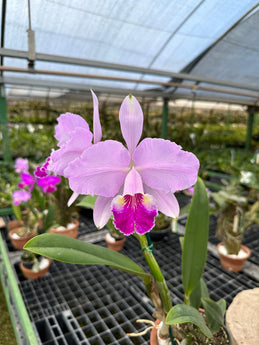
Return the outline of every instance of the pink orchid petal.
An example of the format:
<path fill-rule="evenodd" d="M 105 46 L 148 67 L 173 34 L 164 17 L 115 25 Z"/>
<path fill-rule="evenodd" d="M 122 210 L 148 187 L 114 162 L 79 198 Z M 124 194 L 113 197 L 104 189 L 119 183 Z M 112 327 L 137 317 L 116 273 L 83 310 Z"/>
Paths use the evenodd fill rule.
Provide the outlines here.
<path fill-rule="evenodd" d="M 163 213 L 167 216 L 173 218 L 178 218 L 179 214 L 180 211 L 178 202 L 174 194 L 170 192 L 166 193 L 162 191 L 152 189 L 147 186 L 145 186 L 145 192 L 153 196 L 154 200 L 155 200 L 158 211 L 159 211 Z"/>
<path fill-rule="evenodd" d="M 94 144 L 100 141 L 102 137 L 102 131 L 99 114 L 99 103 L 97 98 L 94 92 L 91 90 L 93 101 L 93 106 L 94 110 L 93 111 L 93 128 L 94 140 Z"/>
<path fill-rule="evenodd" d="M 70 186 L 72 190 L 80 194 L 100 195 L 106 197 L 111 197 L 116 195 L 123 183 L 129 169 L 130 157 L 128 152 L 122 144 L 116 141 L 108 140 L 109 141 L 100 142 L 91 146 L 91 147 L 84 151 L 80 158 L 74 160 L 65 170 L 65 175 L 69 177 Z"/>
<path fill-rule="evenodd" d="M 104 227 L 112 215 L 111 208 L 111 204 L 113 197 L 108 198 L 104 197 L 98 196 L 95 203 L 94 207 L 93 216 L 94 222 L 97 228 L 100 229 Z"/>
<path fill-rule="evenodd" d="M 138 193 L 133 196 L 127 195 L 122 196 L 120 195 L 114 198 L 112 204 L 112 211 L 114 218 L 114 226 L 118 229 L 127 236 L 128 236 L 134 233 L 134 231 L 139 234 L 143 234 L 149 231 L 154 227 L 155 221 L 155 216 L 157 216 L 157 210 L 153 200 L 152 196 L 145 194 L 145 195 Z"/>
<path fill-rule="evenodd" d="M 124 190 L 123 194 L 135 195 L 135 194 L 139 193 L 143 194 L 143 185 L 142 180 L 140 175 L 136 170 L 135 168 L 132 168 L 128 174 L 127 174 L 124 185 Z"/>
<path fill-rule="evenodd" d="M 146 138 L 137 147 L 133 155 L 133 160 L 136 165 L 136 169 L 140 174 L 144 183 L 154 189 L 162 190 L 165 192 L 174 192 L 178 190 L 183 190 L 195 184 L 196 183 L 199 166 L 199 162 L 196 156 L 192 153 L 181 150 L 180 146 L 168 140 Z"/>
<path fill-rule="evenodd" d="M 74 114 L 70 113 L 67 113 L 60 115 L 57 120 L 59 124 L 55 126 L 55 137 L 59 142 L 57 145 L 60 147 L 66 143 L 70 138 L 70 133 L 79 127 L 79 128 L 83 128 L 88 131 L 90 131 L 87 123 L 81 116 Z"/>
<path fill-rule="evenodd" d="M 51 162 L 48 167 L 48 170 L 55 172 L 55 174 L 62 175 L 67 177 L 64 171 L 72 161 L 79 157 L 83 151 L 92 145 L 92 133 L 84 128 L 77 128 L 72 132 L 70 134 L 71 138 L 59 149 L 51 153 Z"/>
<path fill-rule="evenodd" d="M 131 155 L 133 153 L 140 139 L 142 134 L 143 124 L 143 113 L 139 103 L 135 97 L 129 94 L 123 101 L 120 109 L 119 116 L 121 127 L 122 134 L 124 138 Z"/>
<path fill-rule="evenodd" d="M 15 205 L 20 205 L 22 201 L 23 202 L 28 202 L 26 201 L 30 200 L 31 196 L 30 192 L 29 192 L 25 190 L 16 190 L 18 191 L 14 191 L 12 195 L 13 203 Z"/>
<path fill-rule="evenodd" d="M 68 201 L 67 206 L 70 207 L 77 198 L 79 195 L 79 194 L 74 192 L 71 196 Z"/>
<path fill-rule="evenodd" d="M 26 159 L 21 158 L 17 158 L 15 161 L 15 167 L 14 165 L 15 170 L 17 173 L 21 173 L 23 172 L 28 173 L 29 165 L 29 161 Z"/>

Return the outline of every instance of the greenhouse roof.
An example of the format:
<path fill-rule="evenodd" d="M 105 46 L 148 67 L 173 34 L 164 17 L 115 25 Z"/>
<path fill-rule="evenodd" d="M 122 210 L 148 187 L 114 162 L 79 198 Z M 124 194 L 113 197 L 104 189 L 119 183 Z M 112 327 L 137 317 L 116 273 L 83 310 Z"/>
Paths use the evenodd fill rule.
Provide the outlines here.
<path fill-rule="evenodd" d="M 252 0 L 141 0 L 33 0 L 1 0 L 2 5 L 1 20 L 1 82 L 5 87 L 7 97 L 35 97 L 40 96 L 58 98 L 68 95 L 89 95 L 90 88 L 101 94 L 116 94 L 125 95 L 130 92 L 136 95 L 153 98 L 188 99 L 214 101 L 254 106 L 259 103 L 259 2 Z"/>

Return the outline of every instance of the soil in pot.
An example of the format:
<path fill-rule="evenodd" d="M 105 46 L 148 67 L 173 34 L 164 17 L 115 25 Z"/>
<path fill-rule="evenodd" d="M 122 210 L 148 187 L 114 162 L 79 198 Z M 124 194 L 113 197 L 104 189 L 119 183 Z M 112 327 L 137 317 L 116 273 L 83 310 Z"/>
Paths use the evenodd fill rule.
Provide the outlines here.
<path fill-rule="evenodd" d="M 241 271 L 246 261 L 250 256 L 251 252 L 249 248 L 243 245 L 241 245 L 241 250 L 240 250 L 238 255 L 228 255 L 224 246 L 223 242 L 222 242 L 217 245 L 217 251 L 218 251 L 221 264 L 227 271 L 232 272 L 237 272 Z"/>
<path fill-rule="evenodd" d="M 204 338 L 199 340 L 199 336 L 195 336 L 195 338 L 192 342 L 188 342 L 188 345 L 203 345 L 207 344 L 214 345 L 232 345 L 232 342 L 231 337 L 229 333 L 225 327 L 222 327 L 213 337 L 213 339 L 209 339 L 208 343 L 207 341 L 208 340 Z M 167 345 L 171 345 L 171 341 L 169 340 L 168 344 L 164 342 L 160 343 L 158 339 L 158 330 L 155 328 L 153 328 L 150 334 L 150 345 Z M 179 325 L 185 332 L 188 332 L 188 327 L 190 327 L 195 330 L 196 326 L 185 323 L 187 324 L 183 324 Z M 174 334 L 174 339 L 178 341 L 177 344 L 180 344 L 183 339 L 179 337 Z M 156 320 L 155 325 L 159 325 L 160 321 L 161 320 Z"/>
<path fill-rule="evenodd" d="M 24 234 L 23 234 L 24 232 L 22 227 L 18 228 L 14 228 L 13 230 L 9 231 L 9 233 L 8 235 L 12 243 L 13 247 L 19 250 L 22 250 L 24 245 L 32 238 L 36 235 L 36 233 Z"/>
<path fill-rule="evenodd" d="M 79 222 L 77 219 L 73 219 L 73 221 L 69 224 L 67 226 L 67 228 L 66 228 L 62 226 L 55 228 L 51 228 L 49 231 L 49 233 L 56 233 L 68 236 L 72 238 L 76 238 L 78 237 L 79 227 Z"/>
<path fill-rule="evenodd" d="M 25 278 L 30 279 L 37 279 L 41 277 L 45 276 L 49 269 L 51 262 L 51 260 L 47 258 L 43 257 L 42 256 L 39 260 L 39 268 L 37 272 L 35 272 L 32 268 L 28 268 L 28 264 L 25 265 L 27 266 L 26 268 L 23 262 L 20 262 L 20 268 Z"/>
<path fill-rule="evenodd" d="M 125 240 L 126 242 L 126 237 L 120 238 L 118 238 L 118 239 L 110 235 L 112 234 L 108 233 L 107 233 L 105 237 L 106 245 L 107 243 L 108 248 L 118 252 L 122 250 Z"/>

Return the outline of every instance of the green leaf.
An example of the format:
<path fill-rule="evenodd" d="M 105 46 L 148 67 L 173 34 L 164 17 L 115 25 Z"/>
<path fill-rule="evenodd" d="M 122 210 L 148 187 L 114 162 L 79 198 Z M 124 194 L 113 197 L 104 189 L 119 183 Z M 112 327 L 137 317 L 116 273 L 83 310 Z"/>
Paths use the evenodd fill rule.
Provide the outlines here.
<path fill-rule="evenodd" d="M 182 256 L 182 269 L 183 285 L 187 301 L 193 290 L 198 284 L 203 273 L 207 256 L 207 247 L 209 228 L 209 206 L 207 194 L 205 186 L 199 176 L 194 189 L 192 203 L 188 217 L 185 232 Z"/>
<path fill-rule="evenodd" d="M 144 280 L 145 284 L 151 284 L 151 278 L 150 274 L 145 273 L 143 269 L 133 261 L 126 256 L 122 254 L 101 246 L 84 242 L 77 239 L 73 239 L 65 235 L 47 233 L 35 237 L 31 240 L 27 242 L 23 248 L 30 251 L 47 257 L 56 260 L 68 263 L 90 265 L 107 265 L 114 268 L 139 276 Z"/>
<path fill-rule="evenodd" d="M 37 206 L 42 212 L 44 209 L 44 198 L 41 193 L 41 191 L 37 188 L 33 188 L 32 193 L 32 199 L 35 200 L 36 200 Z"/>
<path fill-rule="evenodd" d="M 170 310 L 166 318 L 166 324 L 172 325 L 177 324 L 190 322 L 190 323 L 194 324 L 199 327 L 203 334 L 209 338 L 212 338 L 212 334 L 208 327 L 207 327 L 203 317 L 198 310 L 190 306 L 183 304 L 179 304 L 170 309 Z"/>
<path fill-rule="evenodd" d="M 190 295 L 190 305 L 196 309 L 199 309 L 201 305 L 201 286 L 200 282 L 199 282 L 196 287 L 197 288 L 193 289 Z"/>
<path fill-rule="evenodd" d="M 201 297 L 204 298 L 209 298 L 209 294 L 207 286 L 204 280 L 203 279 L 202 277 L 200 281 L 201 293 Z"/>
<path fill-rule="evenodd" d="M 207 322 L 210 329 L 213 334 L 217 333 L 219 330 L 224 324 L 224 317 L 226 305 L 224 300 L 222 298 L 220 301 L 216 302 L 212 300 L 209 298 L 202 298 L 202 303 L 205 311 L 206 317 Z"/>
<path fill-rule="evenodd" d="M 93 209 L 95 204 L 95 202 L 97 198 L 96 194 L 95 196 L 88 195 L 84 197 L 80 202 L 80 203 L 77 204 L 77 206 L 81 206 L 86 207 Z"/>
<path fill-rule="evenodd" d="M 51 226 L 53 225 L 55 217 L 55 203 L 50 203 L 48 209 L 47 215 L 45 217 L 44 215 L 44 220 L 43 229 L 46 231 L 48 231 Z"/>
<path fill-rule="evenodd" d="M 16 205 L 12 204 L 12 206 L 13 212 L 17 220 L 23 221 L 22 220 L 22 218 L 21 209 L 19 205 Z"/>
<path fill-rule="evenodd" d="M 216 302 L 219 306 L 221 309 L 223 316 L 224 318 L 226 311 L 226 301 L 224 299 L 220 299 L 220 300 Z"/>

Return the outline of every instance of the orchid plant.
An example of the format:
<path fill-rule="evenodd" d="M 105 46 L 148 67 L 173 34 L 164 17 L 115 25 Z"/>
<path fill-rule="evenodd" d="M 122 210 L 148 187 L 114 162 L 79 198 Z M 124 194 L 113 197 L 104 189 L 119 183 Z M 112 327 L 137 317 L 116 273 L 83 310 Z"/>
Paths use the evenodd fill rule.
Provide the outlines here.
<path fill-rule="evenodd" d="M 41 222 L 42 228 L 45 232 L 52 225 L 54 218 L 55 206 L 46 196 L 48 196 L 56 190 L 56 185 L 60 183 L 61 178 L 57 176 L 48 176 L 46 173 L 49 160 L 44 163 L 42 167 L 37 167 L 33 174 L 30 174 L 29 169 L 29 161 L 26 159 L 18 158 L 15 163 L 15 171 L 20 174 L 20 181 L 18 184 L 19 189 L 14 191 L 12 195 L 13 201 L 13 210 L 16 218 L 24 223 L 23 230 L 24 234 L 33 233 L 37 232 L 36 226 L 37 228 Z"/>
<path fill-rule="evenodd" d="M 98 228 L 103 228 L 111 218 L 115 227 L 126 236 L 134 235 L 139 242 L 151 273 L 145 271 L 133 261 L 124 255 L 96 245 L 54 234 L 44 234 L 36 237 L 28 242 L 25 248 L 35 253 L 41 254 L 50 258 L 70 263 L 106 265 L 138 276 L 143 279 L 147 292 L 155 307 L 154 316 L 161 320 L 159 328 L 159 339 L 163 339 L 165 344 L 173 342 L 172 335 L 181 334 L 181 340 L 189 337 L 185 330 L 181 332 L 175 325 L 181 323 L 190 323 L 193 331 L 197 326 L 203 338 L 212 338 L 223 324 L 225 305 L 224 301 L 215 302 L 210 299 L 204 282 L 201 278 L 206 263 L 209 218 L 208 199 L 204 184 L 198 176 L 199 162 L 195 155 L 185 151 L 177 144 L 168 140 L 152 138 L 146 138 L 140 141 L 143 127 L 143 112 L 135 96 L 130 95 L 125 98 L 120 108 L 119 117 L 122 134 L 127 147 L 120 142 L 113 140 L 101 141 L 102 132 L 96 95 L 92 92 L 94 108 L 93 134 L 84 118 L 67 112 L 59 117 L 55 136 L 58 141 L 58 149 L 53 151 L 50 157 L 49 170 L 68 179 L 73 195 L 70 200 L 69 204 L 73 203 L 79 194 L 96 196 L 93 214 L 94 222 Z M 185 299 L 183 304 L 172 306 L 171 297 L 165 279 L 153 253 L 149 233 L 154 226 L 156 217 L 159 211 L 169 217 L 176 219 L 179 214 L 179 206 L 174 193 L 188 188 L 195 185 L 195 187 L 185 233 L 182 243 L 182 270 Z M 207 323 L 197 310 L 202 303 L 205 310 Z"/>

